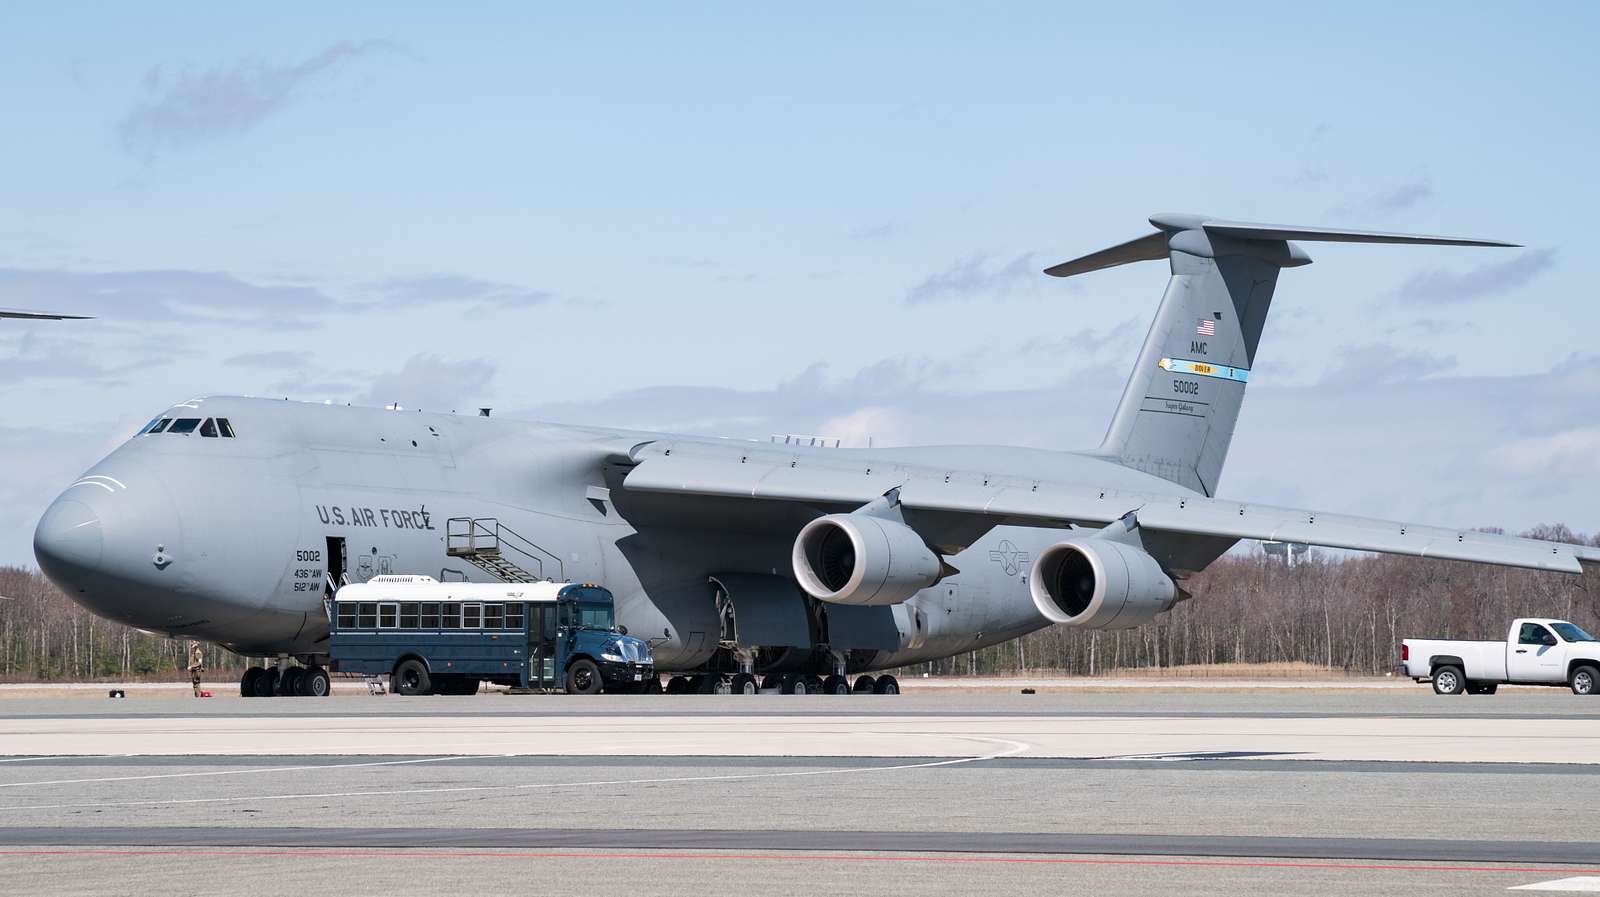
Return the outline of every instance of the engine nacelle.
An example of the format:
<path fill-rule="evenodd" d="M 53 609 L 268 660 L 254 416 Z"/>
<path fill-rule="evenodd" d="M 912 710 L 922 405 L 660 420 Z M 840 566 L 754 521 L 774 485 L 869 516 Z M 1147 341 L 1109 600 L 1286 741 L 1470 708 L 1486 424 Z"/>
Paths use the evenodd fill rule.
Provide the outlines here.
<path fill-rule="evenodd" d="M 940 580 L 943 568 L 940 558 L 913 529 L 901 523 L 865 514 L 832 514 L 812 520 L 801 531 L 794 544 L 792 558 L 794 574 L 803 590 L 823 602 L 855 605 L 891 605 L 900 603 Z"/>
<path fill-rule="evenodd" d="M 1096 629 L 1124 629 L 1143 625 L 1174 606 L 1178 589 L 1153 557 L 1136 547 L 1107 539 L 1084 538 L 1061 542 L 1043 551 L 1035 562 L 1030 575 L 1030 589 L 1034 603 L 1042 615 L 1056 623 Z"/>

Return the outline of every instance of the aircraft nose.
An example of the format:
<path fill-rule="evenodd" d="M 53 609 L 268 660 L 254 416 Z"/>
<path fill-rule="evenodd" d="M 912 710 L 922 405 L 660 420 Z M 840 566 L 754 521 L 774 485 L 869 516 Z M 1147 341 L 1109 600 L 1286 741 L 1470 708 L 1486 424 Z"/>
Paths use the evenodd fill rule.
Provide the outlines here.
<path fill-rule="evenodd" d="M 41 567 L 67 578 L 74 578 L 95 571 L 102 559 L 104 548 L 104 537 L 101 518 L 90 506 L 77 500 L 62 498 L 57 500 L 49 507 L 37 526 L 34 536 L 34 550 Z"/>

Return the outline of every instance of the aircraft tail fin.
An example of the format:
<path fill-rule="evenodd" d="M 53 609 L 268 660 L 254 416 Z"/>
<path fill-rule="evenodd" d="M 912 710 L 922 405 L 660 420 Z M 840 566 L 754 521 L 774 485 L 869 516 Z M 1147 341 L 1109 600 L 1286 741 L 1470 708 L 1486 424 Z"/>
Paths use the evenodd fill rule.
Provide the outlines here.
<path fill-rule="evenodd" d="M 1049 275 L 1065 277 L 1138 261 L 1168 258 L 1172 276 L 1118 407 L 1097 454 L 1209 495 L 1215 494 L 1280 270 L 1310 264 L 1311 258 L 1291 240 L 1312 241 L 1510 247 L 1518 245 L 1500 241 L 1226 221 L 1193 215 L 1165 214 L 1149 218 L 1156 232 L 1046 269 Z"/>

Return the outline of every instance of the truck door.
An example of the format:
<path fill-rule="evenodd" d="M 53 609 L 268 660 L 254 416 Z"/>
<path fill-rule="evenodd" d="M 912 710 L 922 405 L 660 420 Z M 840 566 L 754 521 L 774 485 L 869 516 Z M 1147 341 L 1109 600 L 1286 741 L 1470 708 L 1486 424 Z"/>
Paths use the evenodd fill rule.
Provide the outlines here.
<path fill-rule="evenodd" d="M 1520 626 L 1515 644 L 1510 645 L 1507 660 L 1507 676 L 1511 682 L 1540 683 L 1560 682 L 1564 680 L 1563 663 L 1565 652 L 1561 644 L 1545 626 L 1532 622 L 1525 622 Z"/>

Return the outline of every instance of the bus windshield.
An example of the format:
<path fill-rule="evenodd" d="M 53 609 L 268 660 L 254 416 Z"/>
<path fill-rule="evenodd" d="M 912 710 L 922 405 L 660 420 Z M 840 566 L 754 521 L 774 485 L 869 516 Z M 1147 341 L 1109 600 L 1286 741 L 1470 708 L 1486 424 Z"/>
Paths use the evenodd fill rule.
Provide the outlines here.
<path fill-rule="evenodd" d="M 575 616 L 574 623 L 577 628 L 603 630 L 609 630 L 614 628 L 614 610 L 612 605 L 608 603 L 579 602 L 575 607 Z"/>

